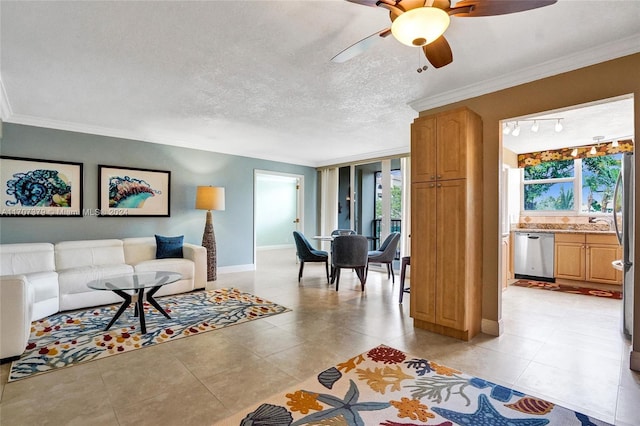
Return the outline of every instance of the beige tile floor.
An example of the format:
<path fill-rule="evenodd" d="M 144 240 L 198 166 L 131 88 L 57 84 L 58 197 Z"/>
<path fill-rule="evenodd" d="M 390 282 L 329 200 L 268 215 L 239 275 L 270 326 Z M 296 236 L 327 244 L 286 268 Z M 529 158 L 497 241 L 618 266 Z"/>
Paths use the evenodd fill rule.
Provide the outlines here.
<path fill-rule="evenodd" d="M 629 346 L 620 333 L 620 301 L 513 287 L 503 293 L 503 314 L 506 332 L 500 338 L 481 334 L 470 342 L 463 342 L 413 328 L 409 312 L 409 295 L 402 306 L 398 304 L 397 284 L 393 286 L 384 273 L 370 272 L 365 293 L 361 292 L 354 273 L 342 273 L 339 293 L 332 290 L 323 279 L 325 269 L 319 264 L 307 264 L 302 284 L 297 283 L 297 264 L 292 250 L 259 252 L 257 271 L 220 275 L 211 288 L 236 287 L 287 306 L 293 311 L 272 317 L 92 362 L 7 384 L 8 364 L 1 367 L 0 425 L 209 425 L 298 382 L 334 364 L 382 343 L 412 353 L 588 414 L 617 425 L 640 425 L 640 375 L 628 369 Z"/>

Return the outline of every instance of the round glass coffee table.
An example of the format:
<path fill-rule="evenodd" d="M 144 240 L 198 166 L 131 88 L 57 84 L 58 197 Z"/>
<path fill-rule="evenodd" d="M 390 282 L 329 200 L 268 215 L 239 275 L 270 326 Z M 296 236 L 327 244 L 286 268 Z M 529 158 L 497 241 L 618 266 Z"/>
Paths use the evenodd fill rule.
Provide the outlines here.
<path fill-rule="evenodd" d="M 97 290 L 109 290 L 114 292 L 125 300 L 104 330 L 108 330 L 133 301 L 135 307 L 134 316 L 138 316 L 140 320 L 141 333 L 146 335 L 146 326 L 143 305 L 145 289 L 150 288 L 146 295 L 147 301 L 162 314 L 169 319 L 171 318 L 168 314 L 157 302 L 153 297 L 156 292 L 163 286 L 178 281 L 182 279 L 182 275 L 178 273 L 167 271 L 157 271 L 153 272 L 145 272 L 126 274 L 106 277 L 90 281 L 87 285 L 89 288 Z M 133 294 L 128 293 L 127 290 L 132 291 L 133 289 Z"/>

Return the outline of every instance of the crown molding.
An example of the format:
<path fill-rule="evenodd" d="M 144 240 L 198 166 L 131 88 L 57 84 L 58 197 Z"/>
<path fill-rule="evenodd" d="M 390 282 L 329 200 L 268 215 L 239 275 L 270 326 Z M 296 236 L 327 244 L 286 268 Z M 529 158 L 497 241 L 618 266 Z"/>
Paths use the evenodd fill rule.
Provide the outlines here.
<path fill-rule="evenodd" d="M 317 168 L 332 167 L 339 167 L 355 163 L 367 162 L 368 163 L 392 157 L 405 156 L 410 154 L 409 147 L 408 145 L 406 146 L 385 150 L 369 152 L 347 157 L 342 157 L 320 162 L 314 166 Z"/>
<path fill-rule="evenodd" d="M 546 62 L 530 67 L 511 72 L 504 75 L 434 96 L 430 96 L 412 101 L 408 105 L 416 111 L 419 112 L 478 96 L 559 74 L 610 60 L 640 52 L 640 33 L 633 36 L 602 45 L 567 56 L 561 59 Z"/>

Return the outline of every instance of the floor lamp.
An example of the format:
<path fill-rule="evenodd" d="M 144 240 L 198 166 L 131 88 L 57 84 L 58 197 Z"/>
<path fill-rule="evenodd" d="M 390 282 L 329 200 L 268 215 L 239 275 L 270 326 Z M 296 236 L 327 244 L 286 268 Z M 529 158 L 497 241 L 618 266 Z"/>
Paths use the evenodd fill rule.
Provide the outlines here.
<path fill-rule="evenodd" d="M 204 230 L 202 244 L 207 249 L 207 281 L 215 281 L 217 278 L 217 253 L 215 237 L 213 226 L 212 214 L 211 210 L 225 210 L 225 187 L 202 186 L 198 186 L 197 189 L 195 208 L 202 210 L 207 210 L 205 227 Z"/>

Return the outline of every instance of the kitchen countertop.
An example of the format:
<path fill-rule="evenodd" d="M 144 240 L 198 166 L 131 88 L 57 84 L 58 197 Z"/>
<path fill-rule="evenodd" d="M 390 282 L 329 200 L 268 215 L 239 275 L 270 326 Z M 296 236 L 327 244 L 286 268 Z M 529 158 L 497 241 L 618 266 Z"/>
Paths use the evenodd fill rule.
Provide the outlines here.
<path fill-rule="evenodd" d="M 586 234 L 606 234 L 615 235 L 615 231 L 611 230 L 594 230 L 572 229 L 565 229 L 529 228 L 515 228 L 511 231 L 515 232 L 530 233 L 563 233 Z"/>

